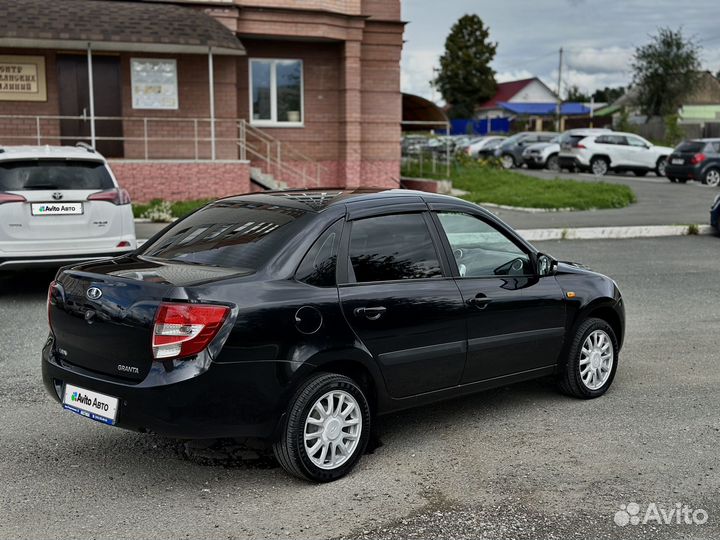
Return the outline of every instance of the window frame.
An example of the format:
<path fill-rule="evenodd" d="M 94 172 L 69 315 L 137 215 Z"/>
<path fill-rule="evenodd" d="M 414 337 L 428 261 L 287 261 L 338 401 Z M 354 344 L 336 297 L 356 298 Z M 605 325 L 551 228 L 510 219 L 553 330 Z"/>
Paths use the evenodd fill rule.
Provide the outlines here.
<path fill-rule="evenodd" d="M 437 230 L 442 245 L 444 249 L 448 265 L 450 266 L 453 278 L 457 280 L 482 279 L 490 279 L 507 278 L 508 276 L 486 275 L 488 276 L 460 276 L 459 268 L 454 256 L 452 247 L 446 234 L 438 215 L 440 213 L 455 213 L 464 214 L 468 216 L 479 220 L 497 231 L 520 250 L 528 256 L 532 272 L 531 274 L 527 274 L 514 276 L 509 276 L 514 278 L 527 278 L 538 277 L 537 260 L 537 252 L 518 240 L 514 235 L 510 234 L 504 227 L 483 215 L 479 213 L 472 212 L 467 208 L 454 208 L 444 205 L 434 205 L 431 209 L 431 216 Z"/>
<path fill-rule="evenodd" d="M 304 60 L 296 58 L 274 58 L 254 57 L 248 59 L 248 79 L 249 121 L 251 125 L 262 127 L 280 127 L 301 128 L 305 127 L 304 123 L 305 117 L 304 86 Z M 300 66 L 300 122 L 279 121 L 277 118 L 277 66 L 279 62 L 299 62 Z M 253 86 L 253 63 L 270 63 L 270 119 L 254 119 Z"/>
<path fill-rule="evenodd" d="M 453 279 L 452 268 L 448 262 L 444 247 L 430 211 L 424 210 L 411 210 L 405 211 L 399 210 L 387 211 L 363 213 L 355 217 L 347 219 L 343 228 L 341 241 L 338 252 L 338 261 L 336 270 L 337 286 L 342 287 L 371 286 L 380 284 L 399 283 L 412 283 Z M 425 278 L 358 282 L 350 272 L 351 265 L 349 249 L 353 225 L 355 221 L 405 214 L 419 214 L 422 218 L 430 237 L 442 274 L 441 276 Z"/>

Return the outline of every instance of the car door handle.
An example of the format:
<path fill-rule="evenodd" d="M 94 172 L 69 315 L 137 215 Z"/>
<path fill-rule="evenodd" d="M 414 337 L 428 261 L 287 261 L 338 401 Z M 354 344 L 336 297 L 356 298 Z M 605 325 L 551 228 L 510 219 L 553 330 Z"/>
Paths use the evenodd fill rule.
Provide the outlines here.
<path fill-rule="evenodd" d="M 378 306 L 376 307 L 359 307 L 354 309 L 354 315 L 357 317 L 364 317 L 369 320 L 373 321 L 377 320 L 382 317 L 387 310 L 387 308 L 382 306 Z"/>
<path fill-rule="evenodd" d="M 467 300 L 468 304 L 473 306 L 480 310 L 485 309 L 488 304 L 492 302 L 492 299 L 487 297 L 484 293 L 480 293 L 474 297 Z"/>

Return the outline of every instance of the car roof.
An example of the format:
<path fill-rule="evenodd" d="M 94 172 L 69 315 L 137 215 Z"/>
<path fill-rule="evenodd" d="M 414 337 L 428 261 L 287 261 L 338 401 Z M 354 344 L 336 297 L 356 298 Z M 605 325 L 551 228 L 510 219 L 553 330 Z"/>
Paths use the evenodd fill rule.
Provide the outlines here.
<path fill-rule="evenodd" d="M 458 198 L 450 196 L 419 191 L 396 188 L 392 189 L 378 188 L 363 188 L 353 189 L 333 188 L 319 189 L 270 191 L 232 196 L 220 200 L 225 201 L 242 201 L 294 208 L 312 212 L 321 212 L 329 208 L 345 204 L 352 200 L 353 204 L 367 202 L 369 206 L 399 202 L 406 202 L 405 200 L 432 202 L 449 202 L 479 208 L 478 206 Z"/>
<path fill-rule="evenodd" d="M 106 162 L 105 158 L 88 146 L 52 146 L 48 145 L 36 146 L 0 146 L 0 161 L 35 159 L 54 159 L 94 161 Z"/>

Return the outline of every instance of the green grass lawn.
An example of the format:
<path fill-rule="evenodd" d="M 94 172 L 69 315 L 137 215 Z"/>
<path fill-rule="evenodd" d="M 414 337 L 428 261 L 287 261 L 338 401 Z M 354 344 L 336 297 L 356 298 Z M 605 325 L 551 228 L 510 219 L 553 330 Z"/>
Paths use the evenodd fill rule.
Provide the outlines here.
<path fill-rule="evenodd" d="M 478 203 L 489 203 L 532 208 L 585 210 L 594 209 L 622 208 L 637 201 L 634 192 L 627 186 L 602 182 L 583 182 L 567 179 L 546 180 L 533 177 L 517 172 L 471 162 L 466 164 L 455 164 L 451 169 L 451 178 L 454 187 L 470 192 L 461 198 Z M 422 176 L 418 167 L 403 167 L 402 176 L 446 178 L 444 174 L 428 175 L 426 170 Z"/>

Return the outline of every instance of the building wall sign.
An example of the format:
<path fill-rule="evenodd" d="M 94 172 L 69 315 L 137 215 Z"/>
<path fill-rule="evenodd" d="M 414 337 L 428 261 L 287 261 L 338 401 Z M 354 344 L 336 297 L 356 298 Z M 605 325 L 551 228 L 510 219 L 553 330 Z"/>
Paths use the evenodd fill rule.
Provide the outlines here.
<path fill-rule="evenodd" d="M 136 109 L 158 109 L 173 110 L 179 108 L 178 96 L 177 63 L 175 59 L 160 59 L 132 58 L 131 65 L 132 107 Z"/>
<path fill-rule="evenodd" d="M 45 67 L 45 57 L 39 56 L 0 55 L 0 101 L 47 101 L 47 94 Z"/>

